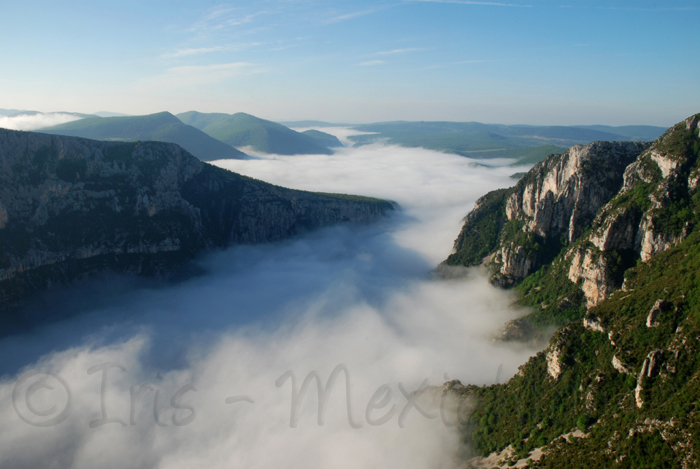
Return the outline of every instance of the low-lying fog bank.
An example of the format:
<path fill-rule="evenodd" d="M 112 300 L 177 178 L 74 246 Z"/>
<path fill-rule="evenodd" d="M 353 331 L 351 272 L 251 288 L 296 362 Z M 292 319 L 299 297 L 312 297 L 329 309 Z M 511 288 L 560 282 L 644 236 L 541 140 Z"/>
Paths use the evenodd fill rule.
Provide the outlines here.
<path fill-rule="evenodd" d="M 534 351 L 493 342 L 491 337 L 503 323 L 519 314 L 508 307 L 513 297 L 490 286 L 475 270 L 458 279 L 434 281 L 431 270 L 448 255 L 464 216 L 479 196 L 494 188 L 512 185 L 513 167 L 482 167 L 465 158 L 425 150 L 386 146 L 340 149 L 335 155 L 273 156 L 215 162 L 220 166 L 279 185 L 315 191 L 359 194 L 396 200 L 404 211 L 373 226 L 329 228 L 278 244 L 236 247 L 200 259 L 205 274 L 173 286 L 131 289 L 127 280 L 119 289 L 107 280 L 90 285 L 92 290 L 103 288 L 110 302 L 71 319 L 23 335 L 0 340 L 0 354 L 10 358 L 0 382 L 0 467 L 150 468 L 289 467 L 319 468 L 396 467 L 454 467 L 458 439 L 450 418 L 428 412 L 405 397 L 424 384 L 441 384 L 447 377 L 481 385 L 508 378 Z M 320 425 L 316 381 L 309 381 L 303 397 L 304 381 L 315 370 L 328 394 Z"/>

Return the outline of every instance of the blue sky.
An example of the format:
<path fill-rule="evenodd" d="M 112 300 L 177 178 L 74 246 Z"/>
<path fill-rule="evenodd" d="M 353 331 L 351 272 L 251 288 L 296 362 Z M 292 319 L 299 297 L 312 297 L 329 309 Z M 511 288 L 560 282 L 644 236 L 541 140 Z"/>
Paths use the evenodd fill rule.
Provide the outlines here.
<path fill-rule="evenodd" d="M 595 0 L 395 1 L 391 2 L 287 0 L 220 2 L 194 1 L 24 1 L 3 1 L 0 36 L 0 108 L 88 112 L 107 111 L 140 114 L 162 111 L 245 112 L 275 120 L 316 119 L 340 122 L 362 122 L 392 120 L 448 120 L 535 124 L 671 124 L 700 111 L 700 0 Z"/>

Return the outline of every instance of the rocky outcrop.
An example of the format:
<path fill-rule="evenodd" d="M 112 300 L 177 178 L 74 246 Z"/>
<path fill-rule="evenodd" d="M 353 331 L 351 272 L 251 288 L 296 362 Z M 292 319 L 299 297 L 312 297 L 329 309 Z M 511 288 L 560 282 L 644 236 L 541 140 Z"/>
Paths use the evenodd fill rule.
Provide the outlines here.
<path fill-rule="evenodd" d="M 521 279 L 528 275 L 533 269 L 536 259 L 531 256 L 527 249 L 523 246 L 512 243 L 498 250 L 491 259 L 491 262 L 500 267 L 492 279 L 492 282 L 506 288 L 515 285 Z"/>
<path fill-rule="evenodd" d="M 586 145 L 577 145 L 560 155 L 551 155 L 536 165 L 512 189 L 490 193 L 480 200 L 489 203 L 479 203 L 467 217 L 461 234 L 455 243 L 455 250 L 445 263 L 472 265 L 476 263 L 475 245 L 479 245 L 478 260 L 488 258 L 492 274 L 492 282 L 504 287 L 513 286 L 543 265 L 551 261 L 558 248 L 561 239 L 570 244 L 578 239 L 592 222 L 598 210 L 614 196 L 622 185 L 624 169 L 650 144 L 633 142 L 596 142 Z M 473 233 L 492 233 L 488 244 L 475 237 Z M 501 212 L 498 217 L 488 213 L 487 210 Z M 485 226 L 484 219 L 491 223 L 490 230 Z M 483 246 L 489 247 L 490 251 L 484 252 Z"/>
<path fill-rule="evenodd" d="M 641 370 L 637 377 L 637 384 L 635 390 L 635 401 L 637 408 L 642 408 L 644 403 L 643 395 L 645 378 L 651 378 L 657 371 L 659 361 L 663 354 L 663 350 L 654 350 L 648 354 L 647 358 L 644 361 Z"/>
<path fill-rule="evenodd" d="M 620 373 L 631 374 L 631 372 L 627 366 L 615 355 L 614 355 L 611 362 L 614 369 Z"/>
<path fill-rule="evenodd" d="M 659 316 L 661 312 L 668 309 L 671 305 L 670 303 L 662 299 L 658 299 L 650 311 L 647 317 L 646 323 L 646 327 L 649 328 L 658 327 L 659 323 Z"/>
<path fill-rule="evenodd" d="M 53 283 L 65 283 L 91 273 L 108 270 L 146 274 L 168 273 L 202 250 L 242 243 L 258 243 L 279 240 L 303 231 L 341 222 L 362 223 L 377 219 L 394 206 L 388 202 L 362 197 L 323 195 L 286 189 L 239 175 L 204 163 L 174 144 L 151 142 L 108 142 L 0 129 L 0 305 L 7 305 Z"/>
<path fill-rule="evenodd" d="M 625 207 L 603 216 L 603 214 L 596 220 L 603 226 L 598 230 L 590 235 L 590 242 L 600 251 L 604 251 L 634 249 L 636 244 L 637 225 L 639 224 L 638 216 L 632 211 Z M 601 214 L 607 213 L 604 209 Z"/>
<path fill-rule="evenodd" d="M 637 237 L 642 239 L 638 244 L 638 249 L 640 257 L 644 262 L 648 261 L 651 257 L 670 248 L 679 244 L 687 235 L 687 231 L 683 230 L 680 234 L 658 231 L 654 229 L 653 220 L 646 216 L 640 225 Z"/>
<path fill-rule="evenodd" d="M 552 379 L 557 380 L 562 372 L 561 354 L 561 350 L 555 347 L 550 349 L 546 354 L 547 368 L 547 373 Z"/>
<path fill-rule="evenodd" d="M 598 332 L 604 333 L 605 331 L 604 327 L 601 325 L 599 317 L 590 316 L 583 319 L 583 325 L 585 329 Z"/>
<path fill-rule="evenodd" d="M 622 286 L 621 272 L 633 265 L 633 261 L 638 258 L 645 263 L 654 256 L 680 244 L 694 228 L 694 215 L 685 207 L 698 186 L 692 182 L 697 178 L 697 156 L 692 149 L 697 143 L 697 116 L 693 116 L 669 130 L 625 169 L 622 188 L 612 200 L 600 209 L 593 222 L 590 235 L 579 244 L 569 271 L 569 278 L 573 283 L 581 282 L 588 308 L 594 306 Z M 598 258 L 597 263 L 591 261 Z"/>
<path fill-rule="evenodd" d="M 645 359 L 637 379 L 637 384 L 635 390 L 635 401 L 637 408 L 642 408 L 643 404 L 642 391 L 643 393 L 643 382 L 648 370 L 649 360 Z"/>
<path fill-rule="evenodd" d="M 569 280 L 574 283 L 580 283 L 581 287 L 586 299 L 587 307 L 591 307 L 596 305 L 610 294 L 616 287 L 614 280 L 610 276 L 609 264 L 605 256 L 600 255 L 600 253 L 593 250 L 578 249 L 573 256 L 568 273 Z"/>
<path fill-rule="evenodd" d="M 653 144 L 609 143 L 598 142 L 586 146 L 573 147 L 564 155 L 550 157 L 536 166 L 505 196 L 504 209 L 506 222 L 491 258 L 493 283 L 509 288 L 560 253 L 559 267 L 550 270 L 566 272 L 566 278 L 584 294 L 586 308 L 594 307 L 623 285 L 625 271 L 636 264 L 637 260 L 646 262 L 654 256 L 680 244 L 694 229 L 696 216 L 689 208 L 689 200 L 694 196 L 700 176 L 697 149 L 699 141 L 696 115 L 669 130 Z M 563 245 L 557 245 L 556 239 L 564 240 Z"/>
<path fill-rule="evenodd" d="M 650 144 L 634 142 L 595 142 L 590 144 L 573 146 L 565 154 L 552 156 L 535 166 L 517 186 L 508 199 L 506 205 L 506 213 L 508 220 L 520 219 L 525 221 L 524 231 L 530 231 L 544 238 L 562 237 L 571 243 L 579 237 L 594 218 L 599 208 L 607 202 L 620 189 L 624 169 Z"/>

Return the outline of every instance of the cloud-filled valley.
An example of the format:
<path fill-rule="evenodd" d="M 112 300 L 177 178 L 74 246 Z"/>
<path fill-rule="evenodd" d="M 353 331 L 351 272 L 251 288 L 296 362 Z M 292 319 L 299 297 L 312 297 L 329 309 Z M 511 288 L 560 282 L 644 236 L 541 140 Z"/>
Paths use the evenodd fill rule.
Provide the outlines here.
<path fill-rule="evenodd" d="M 78 115 L 67 113 L 24 113 L 19 115 L 5 116 L 0 115 L 0 128 L 4 128 L 14 130 L 18 130 L 29 131 L 53 126 L 81 119 L 82 117 Z"/>
<path fill-rule="evenodd" d="M 535 350 L 493 342 L 492 337 L 503 323 L 521 313 L 511 308 L 511 294 L 492 288 L 477 270 L 444 281 L 434 277 L 433 270 L 449 253 L 464 216 L 479 196 L 494 188 L 511 185 L 514 168 L 491 161 L 489 167 L 462 157 L 424 150 L 378 145 L 341 149 L 333 155 L 276 156 L 263 154 L 247 160 L 222 160 L 215 164 L 258 179 L 297 189 L 365 195 L 395 200 L 403 210 L 377 224 L 359 227 L 339 226 L 316 231 L 281 243 L 235 247 L 198 258 L 199 275 L 170 284 L 109 277 L 62 293 L 52 307 L 80 309 L 80 314 L 22 335 L 0 339 L 0 353 L 10 358 L 0 371 L 0 467 L 150 468 L 219 467 L 454 467 L 459 436 L 437 416 L 429 420 L 403 396 L 423 384 L 440 385 L 448 378 L 478 385 L 509 377 Z M 316 383 L 312 382 L 299 408 L 295 429 L 290 426 L 293 410 L 292 386 L 300 387 L 311 371 L 317 371 L 323 385 L 337 366 L 344 366 L 330 392 L 323 426 L 317 423 Z M 36 423 L 71 401 L 66 419 L 47 429 L 23 422 L 22 416 Z M 33 369 L 52 373 L 63 379 L 71 398 L 54 377 L 31 387 Z M 348 135 L 344 129 L 323 129 L 331 134 Z M 280 379 L 290 370 L 296 379 Z M 98 291 L 101 301 L 91 302 Z"/>

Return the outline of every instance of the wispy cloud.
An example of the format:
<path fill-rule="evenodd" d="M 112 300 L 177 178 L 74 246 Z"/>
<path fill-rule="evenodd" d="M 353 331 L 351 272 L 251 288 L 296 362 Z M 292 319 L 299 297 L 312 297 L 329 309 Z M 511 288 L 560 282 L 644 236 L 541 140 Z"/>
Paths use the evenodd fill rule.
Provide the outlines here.
<path fill-rule="evenodd" d="M 265 43 L 259 42 L 254 43 L 240 44 L 233 45 L 219 46 L 196 48 L 191 48 L 177 49 L 175 52 L 163 54 L 161 58 L 175 58 L 188 56 L 205 54 L 214 52 L 237 51 L 243 50 L 252 47 L 263 45 Z"/>
<path fill-rule="evenodd" d="M 519 4 L 506 3 L 496 2 L 478 1 L 462 0 L 406 0 L 410 2 L 442 3 L 473 5 L 495 6 L 506 7 L 514 7 L 531 8 L 533 5 Z"/>
<path fill-rule="evenodd" d="M 426 50 L 426 48 L 406 48 L 402 49 L 397 49 L 386 51 L 377 52 L 371 55 L 379 56 L 382 56 L 400 54 L 406 53 Z"/>
<path fill-rule="evenodd" d="M 198 55 L 212 52 L 216 52 L 225 50 L 224 46 L 215 46 L 217 47 L 199 48 L 191 48 L 179 49 L 174 52 L 165 54 L 160 57 L 167 58 L 174 58 L 194 55 Z"/>
<path fill-rule="evenodd" d="M 218 6 L 209 11 L 207 14 L 193 24 L 187 31 L 201 33 L 214 32 L 228 28 L 247 24 L 251 23 L 256 17 L 267 13 L 266 10 L 253 13 L 242 14 L 239 8 L 227 6 Z"/>
<path fill-rule="evenodd" d="M 235 62 L 231 63 L 215 64 L 200 66 L 184 66 L 169 68 L 162 74 L 150 77 L 143 82 L 144 88 L 165 88 L 167 89 L 218 83 L 231 78 L 238 76 L 257 74 L 263 73 L 268 71 L 265 67 L 259 64 L 244 62 Z"/>
<path fill-rule="evenodd" d="M 380 65 L 386 63 L 386 61 L 382 60 L 372 60 L 370 61 L 362 62 L 356 65 L 363 66 L 371 66 Z"/>
<path fill-rule="evenodd" d="M 368 10 L 364 10 L 346 14 L 334 17 L 323 21 L 323 24 L 330 24 L 348 20 L 368 15 L 378 11 L 378 9 L 370 9 Z"/>

